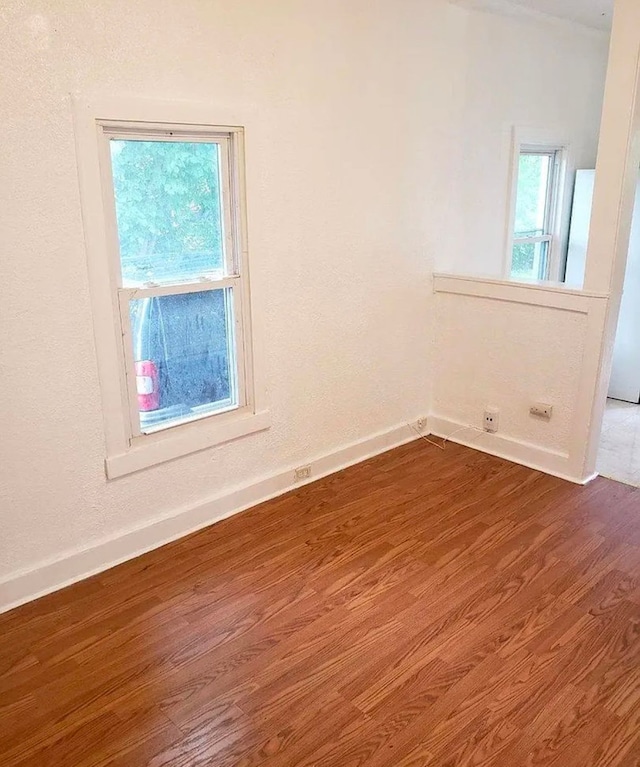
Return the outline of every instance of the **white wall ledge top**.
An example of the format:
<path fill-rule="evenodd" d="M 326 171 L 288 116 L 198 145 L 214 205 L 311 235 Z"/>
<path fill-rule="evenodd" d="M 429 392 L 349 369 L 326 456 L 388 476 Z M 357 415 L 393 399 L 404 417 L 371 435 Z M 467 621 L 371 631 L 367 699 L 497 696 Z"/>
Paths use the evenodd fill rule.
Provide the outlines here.
<path fill-rule="evenodd" d="M 570 308 L 578 303 L 595 300 L 607 301 L 610 294 L 567 287 L 564 283 L 541 281 L 521 282 L 488 277 L 435 272 L 433 276 L 433 293 L 448 293 L 543 305 L 556 305 L 560 308 Z"/>

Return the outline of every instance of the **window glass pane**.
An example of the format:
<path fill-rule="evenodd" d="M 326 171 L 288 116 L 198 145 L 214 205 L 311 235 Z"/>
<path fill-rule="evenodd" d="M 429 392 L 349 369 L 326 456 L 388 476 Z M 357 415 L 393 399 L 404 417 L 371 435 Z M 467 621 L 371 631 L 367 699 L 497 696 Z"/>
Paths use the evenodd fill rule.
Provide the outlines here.
<path fill-rule="evenodd" d="M 236 374 L 232 288 L 130 300 L 130 313 L 138 408 L 140 415 L 141 429 L 144 433 L 233 407 L 238 405 Z"/>
<path fill-rule="evenodd" d="M 515 223 L 515 237 L 519 238 L 540 236 L 546 234 L 548 202 L 553 155 L 549 154 L 535 154 L 521 153 L 519 162 Z"/>
<path fill-rule="evenodd" d="M 219 145 L 215 143 L 147 141 L 110 139 L 110 147 L 123 285 L 140 286 L 150 282 L 182 282 L 196 279 L 201 276 L 221 276 L 223 268 L 223 250 Z"/>
<path fill-rule="evenodd" d="M 512 259 L 512 268 L 511 275 L 513 279 L 532 280 L 545 280 L 547 277 L 547 264 L 549 243 L 546 241 L 534 243 L 520 243 L 514 245 Z"/>

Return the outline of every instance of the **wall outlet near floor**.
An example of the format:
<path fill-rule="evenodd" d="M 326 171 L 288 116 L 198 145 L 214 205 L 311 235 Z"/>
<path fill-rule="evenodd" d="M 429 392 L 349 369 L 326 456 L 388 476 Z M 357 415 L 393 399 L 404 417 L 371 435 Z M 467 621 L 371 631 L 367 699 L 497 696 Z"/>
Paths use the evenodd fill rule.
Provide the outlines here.
<path fill-rule="evenodd" d="M 294 477 L 296 481 L 299 481 L 311 478 L 311 465 L 307 465 L 305 466 L 299 467 L 295 469 Z"/>
<path fill-rule="evenodd" d="M 427 421 L 426 417 L 422 417 L 417 419 L 416 424 L 416 429 L 421 432 L 422 432 L 426 429 L 427 425 Z"/>
<path fill-rule="evenodd" d="M 484 416 L 484 431 L 487 432 L 494 433 L 498 431 L 499 425 L 499 410 L 495 408 L 488 407 L 485 411 Z"/>
<path fill-rule="evenodd" d="M 529 411 L 531 415 L 541 419 L 550 420 L 552 416 L 553 412 L 553 406 L 547 403 L 535 402 L 531 406 Z"/>

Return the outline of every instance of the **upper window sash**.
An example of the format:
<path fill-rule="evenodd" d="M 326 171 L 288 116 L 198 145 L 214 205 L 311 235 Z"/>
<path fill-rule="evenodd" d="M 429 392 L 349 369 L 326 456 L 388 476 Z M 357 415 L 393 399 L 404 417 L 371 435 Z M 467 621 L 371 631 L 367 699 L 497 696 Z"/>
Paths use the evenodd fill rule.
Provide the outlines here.
<path fill-rule="evenodd" d="M 187 126 L 175 126 L 139 124 L 131 127 L 110 121 L 98 120 L 97 124 L 101 139 L 99 148 L 101 171 L 103 177 L 104 203 L 107 214 L 106 226 L 110 252 L 119 256 L 111 266 L 113 283 L 118 289 L 151 288 L 162 286 L 201 283 L 218 283 L 240 274 L 242 261 L 242 235 L 237 184 L 237 179 L 232 178 L 236 148 L 237 130 L 226 131 L 197 129 Z M 203 269 L 201 273 L 163 275 L 158 278 L 126 285 L 120 243 L 116 205 L 116 189 L 111 152 L 111 141 L 131 141 L 169 143 L 198 143 L 216 146 L 218 158 L 219 200 L 221 219 L 221 264 L 219 269 Z"/>
<path fill-rule="evenodd" d="M 560 172 L 562 148 L 558 147 L 546 147 L 527 145 L 521 145 L 519 151 L 519 159 L 523 155 L 548 157 L 550 165 L 547 181 L 543 224 L 542 229 L 544 234 L 539 236 L 551 241 L 553 237 L 558 196 L 558 186 L 560 178 Z M 536 237 L 518 237 L 515 231 L 513 243 L 544 241 L 536 239 Z M 518 172 L 516 180 L 516 196 L 518 191 L 520 177 Z"/>

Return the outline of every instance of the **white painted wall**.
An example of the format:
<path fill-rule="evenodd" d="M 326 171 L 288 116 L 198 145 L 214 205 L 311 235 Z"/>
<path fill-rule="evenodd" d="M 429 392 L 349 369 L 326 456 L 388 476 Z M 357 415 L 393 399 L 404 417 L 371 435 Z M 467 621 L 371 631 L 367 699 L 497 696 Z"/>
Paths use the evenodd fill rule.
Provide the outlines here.
<path fill-rule="evenodd" d="M 591 290 L 606 290 L 610 295 L 609 309 L 598 346 L 599 366 L 591 381 L 592 393 L 587 421 L 589 425 L 585 439 L 585 471 L 595 468 L 598 448 L 610 378 L 613 352 L 626 268 L 640 162 L 640 7 L 636 0 L 616 0 L 599 147 L 585 279 L 585 287 Z"/>
<path fill-rule="evenodd" d="M 101 564 L 82 552 L 96 546 L 115 559 L 145 545 L 144 535 L 121 536 L 159 521 L 157 540 L 181 533 L 180 511 L 193 526 L 233 509 L 227 502 L 210 501 L 266 477 L 281 477 L 258 484 L 266 493 L 282 487 L 288 469 L 323 455 L 357 459 L 359 450 L 339 451 L 358 440 L 377 450 L 386 441 L 369 437 L 389 430 L 398 439 L 405 422 L 431 409 L 432 355 L 444 353 L 436 402 L 453 418 L 475 417 L 479 394 L 470 399 L 457 381 L 458 367 L 472 344 L 504 331 L 515 345 L 521 336 L 508 329 L 513 317 L 448 301 L 438 306 L 438 345 L 424 353 L 434 319 L 429 279 L 434 263 L 469 270 L 472 262 L 497 263 L 502 254 L 502 199 L 507 162 L 504 127 L 527 117 L 531 100 L 571 108 L 580 124 L 597 112 L 604 43 L 579 32 L 529 31 L 516 21 L 469 12 L 440 0 L 276 0 L 267 4 L 256 0 L 177 0 L 95 3 L 60 0 L 54 7 L 39 0 L 7 0 L 0 9 L 3 134 L 0 195 L 0 307 L 3 342 L 1 358 L 0 605 L 63 581 L 70 572 L 51 564 L 74 555 L 78 574 Z M 70 93 L 203 101 L 255 115 L 247 138 L 249 229 L 253 288 L 264 318 L 265 358 L 273 421 L 271 430 L 108 483 L 103 473 L 104 443 L 76 166 Z M 564 75 L 589 88 L 589 94 L 553 93 Z M 544 444 L 564 445 L 567 414 L 558 415 L 558 432 Z M 583 328 L 572 319 L 566 326 L 568 344 L 581 343 Z M 557 384 L 563 401 L 575 391 L 570 375 Z M 500 382 L 487 374 L 480 381 L 481 398 Z M 232 495 L 237 506 L 251 502 L 251 493 Z M 536 343 L 555 323 L 545 318 Z M 104 542 L 121 539 L 120 553 Z M 489 87 L 508 75 L 505 88 Z M 530 57 L 545 44 L 545 56 Z M 555 361 L 565 363 L 559 345 Z"/>
<path fill-rule="evenodd" d="M 429 325 L 428 278 L 448 201 L 442 191 L 451 143 L 452 84 L 442 73 L 457 71 L 462 11 L 439 0 L 273 0 L 153 0 L 93 2 L 8 0 L 0 8 L 3 133 L 0 161 L 2 356 L 0 578 L 5 580 L 256 480 L 396 426 L 428 411 L 429 363 L 423 351 Z M 91 318 L 70 99 L 71 92 L 204 101 L 254 113 L 254 131 L 247 137 L 249 228 L 253 288 L 264 315 L 265 356 L 274 426 L 268 431 L 111 482 L 105 481 L 103 427 Z"/>
<path fill-rule="evenodd" d="M 587 323 L 586 315 L 558 309 L 473 296 L 438 294 L 436 302 L 437 354 L 437 374 L 434 387 L 433 412 L 444 418 L 481 427 L 485 407 L 494 406 L 500 409 L 500 434 L 505 437 L 519 439 L 549 450 L 565 452 L 569 449 L 572 420 L 580 382 L 581 364 L 585 346 Z M 529 416 L 529 405 L 536 401 L 555 404 L 555 412 L 551 423 Z M 539 343 L 541 338 L 547 339 L 547 343 Z"/>
<path fill-rule="evenodd" d="M 509 415 L 500 418 L 502 438 L 479 436 L 475 445 L 521 460 L 526 453 L 547 470 L 554 464 L 560 467 L 566 454 L 566 474 L 577 480 L 587 480 L 595 469 L 597 449 L 610 374 L 614 339 L 625 270 L 640 157 L 640 91 L 638 87 L 640 40 L 640 6 L 636 0 L 617 0 L 615 11 L 595 183 L 585 286 L 588 292 L 565 293 L 563 300 L 542 310 L 543 298 L 559 294 L 552 286 L 537 288 L 511 283 L 492 284 L 490 280 L 480 280 L 450 295 L 436 295 L 436 328 L 434 336 L 434 412 L 431 422 L 447 434 L 455 430 L 456 423 L 480 424 L 484 398 Z M 554 417 L 548 424 L 527 421 L 528 399 L 534 390 L 554 392 Z M 583 305 L 584 320 L 566 317 L 564 300 Z M 465 379 L 477 382 L 468 395 L 461 393 Z M 523 291 L 528 294 L 523 308 L 514 298 Z M 438 410 L 447 415 L 438 419 Z"/>
<path fill-rule="evenodd" d="M 501 286 L 472 282 L 454 292 L 441 292 L 436 281 L 433 357 L 432 425 L 435 431 L 480 448 L 580 482 L 588 478 L 584 457 L 592 395 L 588 385 L 598 369 L 599 334 L 607 304 L 606 296 L 573 296 L 506 283 Z M 556 133 L 559 139 L 571 142 L 564 229 L 566 239 L 574 169 L 595 167 L 608 51 L 608 37 L 562 23 L 470 12 L 467 18 L 465 53 L 465 89 L 459 107 L 454 198 L 453 207 L 462 213 L 435 262 L 438 271 L 500 279 L 503 275 L 513 126 Z M 497 436 L 456 431 L 462 426 L 482 427 L 483 411 L 489 405 L 500 410 L 500 430 Z M 550 423 L 530 417 L 529 408 L 536 400 L 553 404 L 554 412 Z"/>
<path fill-rule="evenodd" d="M 434 384 L 431 419 L 432 431 L 478 448 L 575 481 L 589 479 L 584 470 L 585 430 L 592 397 L 591 381 L 598 369 L 600 332 L 608 304 L 606 295 L 577 292 L 548 285 L 530 286 L 520 283 L 490 280 L 479 278 L 436 275 L 434 279 L 435 297 L 434 350 Z M 499 429 L 496 435 L 482 432 L 484 410 L 490 407 L 499 410 Z M 552 405 L 554 413 L 549 421 L 530 415 L 530 406 L 539 402 Z"/>
<path fill-rule="evenodd" d="M 574 169 L 595 167 L 609 41 L 605 34 L 559 22 L 516 18 L 471 10 L 467 17 L 464 63 L 465 79 L 456 139 L 459 150 L 456 156 L 457 208 L 461 213 L 460 218 L 447 237 L 447 245 L 439 252 L 436 268 L 443 271 L 501 277 L 503 270 L 511 162 L 512 126 L 552 131 L 572 145 L 562 239 L 567 237 Z"/>

